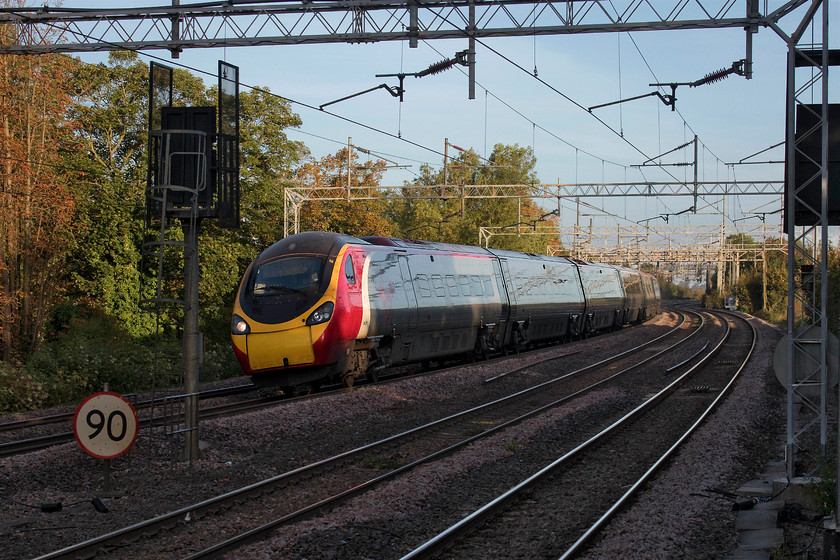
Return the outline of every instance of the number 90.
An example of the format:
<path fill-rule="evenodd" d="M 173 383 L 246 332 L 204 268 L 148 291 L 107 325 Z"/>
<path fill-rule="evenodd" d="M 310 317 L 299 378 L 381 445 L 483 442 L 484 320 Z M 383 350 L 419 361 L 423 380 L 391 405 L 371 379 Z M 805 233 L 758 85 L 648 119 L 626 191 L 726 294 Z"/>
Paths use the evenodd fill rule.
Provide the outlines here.
<path fill-rule="evenodd" d="M 125 437 L 127 429 L 127 421 L 126 416 L 122 411 L 116 410 L 108 414 L 107 423 L 103 412 L 97 409 L 93 409 L 87 414 L 86 419 L 87 425 L 94 430 L 87 438 L 94 439 L 105 429 L 108 437 L 114 441 L 120 441 Z M 115 421 L 120 430 L 118 434 L 115 433 L 114 429 Z"/>

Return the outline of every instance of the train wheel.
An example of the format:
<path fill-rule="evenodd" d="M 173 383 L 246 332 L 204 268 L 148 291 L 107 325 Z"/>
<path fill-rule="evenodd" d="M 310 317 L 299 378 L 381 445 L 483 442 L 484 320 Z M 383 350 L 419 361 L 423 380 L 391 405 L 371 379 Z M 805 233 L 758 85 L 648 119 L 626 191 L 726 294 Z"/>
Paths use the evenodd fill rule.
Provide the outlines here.
<path fill-rule="evenodd" d="M 528 349 L 528 344 L 523 333 L 521 331 L 517 331 L 515 338 L 515 350 L 517 354 Z"/>
<path fill-rule="evenodd" d="M 342 378 L 342 386 L 346 388 L 349 388 L 353 386 L 355 379 L 355 377 L 351 374 L 345 374 Z"/>
<path fill-rule="evenodd" d="M 374 369 L 367 372 L 367 377 L 368 381 L 372 383 L 376 383 L 379 381 L 378 370 Z"/>
<path fill-rule="evenodd" d="M 283 393 L 286 397 L 294 397 L 295 393 L 294 386 L 282 386 L 284 387 L 279 387 L 279 388 Z"/>

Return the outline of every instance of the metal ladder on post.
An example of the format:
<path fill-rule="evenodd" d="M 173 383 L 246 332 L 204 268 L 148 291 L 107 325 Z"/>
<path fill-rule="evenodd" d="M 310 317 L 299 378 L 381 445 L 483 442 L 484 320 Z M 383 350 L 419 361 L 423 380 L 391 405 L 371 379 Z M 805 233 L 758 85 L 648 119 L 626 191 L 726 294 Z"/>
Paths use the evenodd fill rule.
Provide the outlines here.
<path fill-rule="evenodd" d="M 204 132 L 196 130 L 165 129 L 152 132 L 152 150 L 151 173 L 155 178 L 147 188 L 148 226 L 155 238 L 142 244 L 144 291 L 139 304 L 154 316 L 155 343 L 151 369 L 152 387 L 149 434 L 152 439 L 169 440 L 175 450 L 183 448 L 186 425 L 186 402 L 182 348 L 183 322 L 187 304 L 185 297 L 185 258 L 197 258 L 197 235 L 185 240 L 185 231 L 195 232 L 198 224 L 198 194 L 207 187 L 206 145 L 208 138 Z M 173 179 L 173 169 L 183 182 L 195 183 L 190 185 L 175 184 L 179 179 Z M 183 171 L 191 166 L 192 173 Z"/>

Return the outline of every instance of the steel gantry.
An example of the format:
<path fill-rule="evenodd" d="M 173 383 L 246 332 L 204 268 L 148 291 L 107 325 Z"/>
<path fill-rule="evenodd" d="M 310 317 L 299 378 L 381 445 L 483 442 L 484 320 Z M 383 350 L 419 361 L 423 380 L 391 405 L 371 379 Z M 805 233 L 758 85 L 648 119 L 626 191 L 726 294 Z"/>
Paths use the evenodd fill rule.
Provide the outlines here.
<path fill-rule="evenodd" d="M 819 447 L 823 455 L 827 453 L 828 429 L 827 419 L 829 343 L 828 320 L 828 229 L 829 223 L 828 198 L 828 147 L 829 143 L 828 108 L 829 101 L 828 68 L 831 63 L 840 64 L 840 51 L 829 51 L 829 1 L 812 2 L 800 23 L 792 33 L 787 33 L 778 26 L 772 28 L 788 45 L 786 113 L 786 228 L 789 247 L 788 258 L 788 313 L 786 374 L 788 387 L 786 461 L 788 476 L 794 476 L 796 454 L 814 444 L 813 431 L 818 428 Z M 840 485 L 836 487 L 833 534 L 835 551 L 840 547 L 837 518 L 840 511 Z M 797 119 L 808 114 L 812 117 L 810 130 L 799 136 Z M 798 167 L 806 161 L 811 164 L 812 170 L 804 180 L 800 180 Z M 818 154 L 807 153 L 804 148 L 807 143 L 818 146 Z M 809 196 L 809 191 L 819 193 L 816 197 Z M 840 459 L 840 444 L 835 452 Z M 835 363 L 839 357 L 831 356 Z"/>
<path fill-rule="evenodd" d="M 479 228 L 479 244 L 489 248 L 490 239 L 495 236 L 539 235 L 552 236 L 558 239 L 569 249 L 600 244 L 619 247 L 632 245 L 659 243 L 666 239 L 673 244 L 689 248 L 703 244 L 722 246 L 727 236 L 740 235 L 753 237 L 757 240 L 774 237 L 780 240 L 783 234 L 779 226 L 769 226 L 765 224 L 730 226 L 717 224 L 713 225 L 643 225 L 639 224 L 604 226 L 596 226 L 533 224 L 520 224 L 497 227 L 484 226 Z M 570 238 L 569 244 L 563 241 Z"/>
<path fill-rule="evenodd" d="M 787 252 L 787 243 L 781 240 L 763 240 L 754 244 L 726 243 L 722 246 L 716 243 L 697 244 L 689 246 L 669 243 L 667 242 L 598 247 L 593 245 L 583 246 L 575 250 L 550 248 L 549 254 L 559 256 L 569 256 L 577 259 L 615 264 L 640 265 L 640 264 L 687 263 L 705 264 L 706 263 L 763 262 L 768 251 Z"/>
<path fill-rule="evenodd" d="M 498 37 L 679 29 L 726 28 L 746 29 L 748 34 L 773 24 L 803 2 L 783 2 L 778 9 L 762 15 L 757 0 L 740 3 L 730 0 L 677 0 L 650 2 L 635 0 L 615 0 L 607 3 L 599 0 L 423 0 L 355 0 L 207 1 L 190 5 L 173 0 L 171 6 L 82 9 L 47 6 L 7 8 L 0 11 L 0 21 L 15 24 L 19 41 L 0 47 L 0 52 L 24 54 L 56 52 L 79 52 L 119 50 L 166 49 L 174 54 L 192 48 L 279 45 L 315 43 L 362 43 L 406 40 L 414 47 L 419 40 Z"/>
<path fill-rule="evenodd" d="M 470 199 L 505 198 L 521 199 L 525 198 L 558 201 L 566 199 L 596 198 L 613 196 L 648 197 L 694 196 L 698 191 L 700 196 L 714 197 L 756 195 L 783 195 L 783 181 L 734 181 L 728 182 L 669 183 L 665 182 L 598 184 L 563 184 L 457 185 L 363 186 L 351 184 L 327 187 L 300 185 L 286 188 L 284 192 L 284 237 L 299 231 L 300 210 L 307 202 L 384 200 L 388 197 L 398 197 L 402 199 L 459 200 L 463 203 Z"/>

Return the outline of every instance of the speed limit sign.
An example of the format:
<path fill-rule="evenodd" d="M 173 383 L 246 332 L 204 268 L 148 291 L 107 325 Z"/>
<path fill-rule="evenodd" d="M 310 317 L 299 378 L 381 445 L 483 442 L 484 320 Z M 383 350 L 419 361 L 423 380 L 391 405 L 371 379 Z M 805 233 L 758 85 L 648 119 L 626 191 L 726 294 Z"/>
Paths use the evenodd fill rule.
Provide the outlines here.
<path fill-rule="evenodd" d="M 77 441 L 84 451 L 95 458 L 104 459 L 113 459 L 127 452 L 134 444 L 138 431 L 138 418 L 135 410 L 129 401 L 119 394 L 111 392 L 98 392 L 86 398 L 79 406 L 74 417 L 74 433 Z"/>

